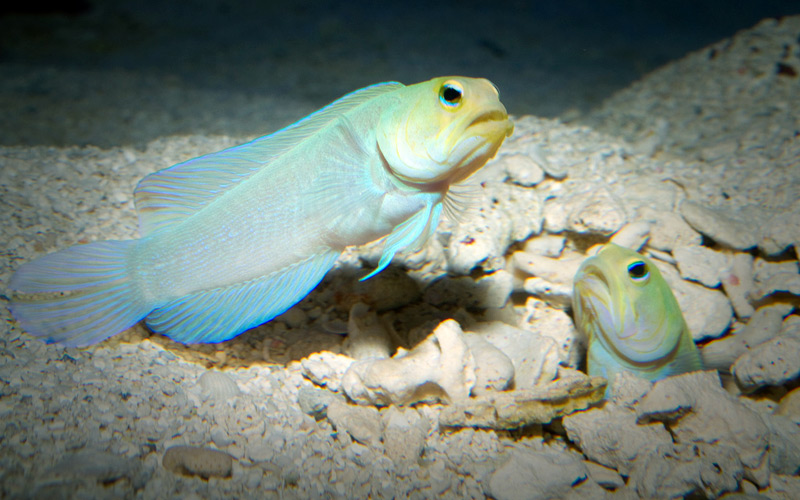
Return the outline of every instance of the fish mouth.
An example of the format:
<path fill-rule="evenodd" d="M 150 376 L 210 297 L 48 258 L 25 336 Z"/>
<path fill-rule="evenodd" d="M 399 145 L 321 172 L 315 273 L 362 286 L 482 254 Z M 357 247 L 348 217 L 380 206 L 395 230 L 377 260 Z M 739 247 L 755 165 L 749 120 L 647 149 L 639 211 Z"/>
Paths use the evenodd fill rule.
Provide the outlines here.
<path fill-rule="evenodd" d="M 464 129 L 464 137 L 448 152 L 448 162 L 455 167 L 447 175 L 450 183 L 458 183 L 470 176 L 490 159 L 495 156 L 504 139 L 513 133 L 514 126 L 504 109 L 494 109 L 477 115 Z"/>
<path fill-rule="evenodd" d="M 464 128 L 475 135 L 479 135 L 490 141 L 496 141 L 502 138 L 510 136 L 513 132 L 514 126 L 504 109 L 494 109 L 478 115 Z"/>
<path fill-rule="evenodd" d="M 507 113 L 501 110 L 497 109 L 482 113 L 474 119 L 470 123 L 466 128 L 470 128 L 476 125 L 487 122 L 502 122 L 507 121 L 510 123 Z M 514 125 L 511 125 L 512 130 Z"/>
<path fill-rule="evenodd" d="M 596 295 L 602 294 L 608 296 L 611 288 L 610 284 L 604 272 L 593 265 L 586 267 L 579 276 L 576 276 L 575 280 L 577 287 L 584 291 L 588 291 Z"/>

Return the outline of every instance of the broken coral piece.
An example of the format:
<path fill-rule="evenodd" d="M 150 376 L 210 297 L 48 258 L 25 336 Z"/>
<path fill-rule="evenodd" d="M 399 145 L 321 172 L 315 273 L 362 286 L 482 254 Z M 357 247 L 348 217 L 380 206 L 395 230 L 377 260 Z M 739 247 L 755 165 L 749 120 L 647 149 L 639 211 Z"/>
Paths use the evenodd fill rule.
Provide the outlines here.
<path fill-rule="evenodd" d="M 342 378 L 342 387 L 347 396 L 358 403 L 368 405 L 412 404 L 423 401 L 440 401 L 457 402 L 467 399 L 476 382 L 475 361 L 465 340 L 463 332 L 455 320 L 445 320 L 426 339 L 409 351 L 401 349 L 392 358 L 355 361 Z"/>

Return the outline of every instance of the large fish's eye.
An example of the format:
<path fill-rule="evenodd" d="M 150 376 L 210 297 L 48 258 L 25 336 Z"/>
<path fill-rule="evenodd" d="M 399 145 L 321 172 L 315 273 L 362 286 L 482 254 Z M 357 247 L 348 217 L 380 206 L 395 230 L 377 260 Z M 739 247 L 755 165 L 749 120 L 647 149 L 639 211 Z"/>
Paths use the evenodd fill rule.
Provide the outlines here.
<path fill-rule="evenodd" d="M 463 95 L 463 89 L 457 82 L 446 82 L 441 87 L 439 91 L 439 99 L 443 106 L 452 109 L 457 108 L 461 103 Z"/>
<path fill-rule="evenodd" d="M 649 276 L 649 270 L 645 262 L 641 261 L 636 261 L 630 264 L 629 264 L 627 269 L 630 277 L 633 281 L 640 282 L 646 280 Z"/>

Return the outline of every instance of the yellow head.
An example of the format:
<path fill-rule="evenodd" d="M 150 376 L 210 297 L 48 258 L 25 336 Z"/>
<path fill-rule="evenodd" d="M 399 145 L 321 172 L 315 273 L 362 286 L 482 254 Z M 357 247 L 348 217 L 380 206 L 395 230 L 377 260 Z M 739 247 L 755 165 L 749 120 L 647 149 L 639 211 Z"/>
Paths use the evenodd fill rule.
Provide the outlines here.
<path fill-rule="evenodd" d="M 614 244 L 608 244 L 595 256 L 585 260 L 575 276 L 573 301 L 576 325 L 589 336 L 590 350 L 594 341 L 602 344 L 605 351 L 612 354 L 618 362 L 641 367 L 670 360 L 677 352 L 682 337 L 688 333 L 680 308 L 669 287 L 657 268 L 650 260 L 634 251 Z"/>
<path fill-rule="evenodd" d="M 402 181 L 414 184 L 455 183 L 468 177 L 494 156 L 505 138 L 513 132 L 513 126 L 493 84 L 487 80 L 463 77 L 441 77 L 400 89 L 393 105 L 383 110 L 377 130 L 378 145 L 389 170 Z"/>

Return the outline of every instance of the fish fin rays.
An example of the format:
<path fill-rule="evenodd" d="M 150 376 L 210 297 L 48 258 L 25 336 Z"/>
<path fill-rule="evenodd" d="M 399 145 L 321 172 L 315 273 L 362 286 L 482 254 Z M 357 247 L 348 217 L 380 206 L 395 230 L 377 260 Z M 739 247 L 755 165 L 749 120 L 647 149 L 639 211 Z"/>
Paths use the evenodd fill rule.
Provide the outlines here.
<path fill-rule="evenodd" d="M 127 256 L 133 249 L 136 241 L 106 241 L 79 245 L 41 257 L 19 267 L 8 284 L 11 292 L 10 310 L 24 331 L 49 343 L 57 343 L 70 347 L 84 347 L 104 340 L 132 326 L 144 317 L 152 307 L 139 295 L 136 284 L 129 274 L 126 266 Z"/>
<path fill-rule="evenodd" d="M 140 219 L 140 231 L 143 237 L 189 217 L 241 182 L 268 165 L 273 161 L 347 112 L 378 96 L 402 88 L 402 84 L 395 82 L 387 82 L 370 86 L 350 93 L 295 123 L 278 131 L 247 143 L 180 163 L 147 176 L 137 186 L 134 192 L 135 203 Z"/>
<path fill-rule="evenodd" d="M 216 289 L 195 293 L 178 299 L 151 312 L 146 318 L 147 325 L 154 331 L 165 335 L 178 342 L 186 344 L 201 343 L 216 343 L 228 340 L 251 328 L 261 324 L 284 312 L 310 292 L 322 279 L 338 258 L 339 252 L 328 251 L 261 278 Z"/>
<path fill-rule="evenodd" d="M 480 184 L 473 181 L 454 184 L 450 186 L 443 200 L 443 211 L 446 218 L 455 223 L 460 224 L 465 222 L 471 215 L 480 210 L 480 198 L 484 196 Z"/>
<path fill-rule="evenodd" d="M 374 160 L 374 152 L 355 131 L 348 117 L 341 116 L 332 127 L 330 141 L 338 145 L 334 150 L 325 152 L 324 158 L 317 160 L 325 162 L 326 167 L 315 176 L 314 187 L 303 196 L 310 206 L 330 207 L 331 211 L 349 217 L 358 210 L 363 210 L 370 200 L 379 203 L 383 193 L 376 185 L 370 174 L 370 169 L 366 167 Z M 359 196 L 342 196 L 342 193 L 358 193 Z"/>
<path fill-rule="evenodd" d="M 442 203 L 428 203 L 425 207 L 410 218 L 397 226 L 386 238 L 383 250 L 377 266 L 373 271 L 359 280 L 362 281 L 371 278 L 387 267 L 395 255 L 401 250 L 412 251 L 419 250 L 435 230 L 442 210 Z"/>

